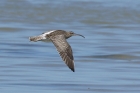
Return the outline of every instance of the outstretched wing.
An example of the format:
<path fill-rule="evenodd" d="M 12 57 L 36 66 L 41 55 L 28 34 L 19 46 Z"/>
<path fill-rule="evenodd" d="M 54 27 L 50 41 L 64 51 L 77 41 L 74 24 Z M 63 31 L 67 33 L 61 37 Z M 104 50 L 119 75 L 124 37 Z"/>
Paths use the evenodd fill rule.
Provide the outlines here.
<path fill-rule="evenodd" d="M 51 36 L 50 39 L 52 41 L 60 55 L 62 59 L 70 69 L 74 72 L 75 71 L 74 68 L 74 60 L 72 51 L 71 47 L 66 40 L 64 36 L 65 35 L 58 35 L 54 36 Z"/>

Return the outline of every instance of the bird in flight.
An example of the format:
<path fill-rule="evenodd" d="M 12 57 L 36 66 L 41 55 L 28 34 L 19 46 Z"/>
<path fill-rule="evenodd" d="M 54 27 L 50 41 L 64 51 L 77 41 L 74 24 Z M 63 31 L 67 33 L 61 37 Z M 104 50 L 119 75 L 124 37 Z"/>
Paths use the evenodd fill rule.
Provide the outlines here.
<path fill-rule="evenodd" d="M 85 37 L 83 35 L 77 34 L 71 31 L 57 30 L 52 30 L 47 32 L 40 34 L 42 35 L 29 37 L 30 41 L 35 41 L 33 42 L 42 41 L 52 41 L 52 42 L 55 46 L 58 52 L 62 59 L 69 68 L 74 72 L 75 72 L 74 65 L 74 59 L 72 49 L 68 42 L 65 40 L 71 37 L 72 36 L 77 36 L 75 35 L 82 36 L 84 39 Z"/>

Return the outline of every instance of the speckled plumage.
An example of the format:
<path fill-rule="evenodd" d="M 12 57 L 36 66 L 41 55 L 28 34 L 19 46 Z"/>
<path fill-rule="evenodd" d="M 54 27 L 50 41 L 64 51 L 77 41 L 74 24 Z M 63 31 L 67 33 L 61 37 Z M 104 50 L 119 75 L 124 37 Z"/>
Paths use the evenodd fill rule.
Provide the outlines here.
<path fill-rule="evenodd" d="M 48 40 L 52 41 L 60 55 L 62 59 L 66 64 L 73 72 L 75 71 L 74 66 L 74 59 L 72 49 L 68 42 L 65 40 L 67 39 L 71 37 L 71 36 L 78 35 L 83 37 L 85 37 L 79 34 L 76 34 L 71 31 L 69 32 L 67 32 L 63 30 L 51 30 L 51 31 L 43 33 L 42 34 L 42 35 L 30 37 L 30 39 L 29 37 L 30 41 L 35 41 L 33 42 L 40 41 L 47 41 L 45 40 L 49 41 Z"/>

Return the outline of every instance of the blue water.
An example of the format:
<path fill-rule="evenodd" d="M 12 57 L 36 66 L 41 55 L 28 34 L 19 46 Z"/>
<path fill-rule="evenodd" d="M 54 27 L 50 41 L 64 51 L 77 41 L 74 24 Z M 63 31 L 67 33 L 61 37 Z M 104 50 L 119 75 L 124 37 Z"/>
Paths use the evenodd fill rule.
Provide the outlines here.
<path fill-rule="evenodd" d="M 31 0 L 11 0 L 13 1 L 6 0 L 2 0 L 0 4 L 0 40 L 0 93 L 7 93 L 11 92 L 26 93 L 69 93 L 73 92 L 74 93 L 139 93 L 140 91 L 140 47 L 140 42 L 139 44 L 140 36 L 140 22 L 139 18 L 140 12 L 140 1 L 127 0 L 78 0 L 76 1 L 74 0 L 69 1 L 65 0 L 61 1 Z M 44 32 L 56 29 L 62 29 L 68 31 L 72 31 L 78 34 L 83 34 L 86 38 L 84 39 L 81 37 L 76 36 L 72 37 L 68 40 L 72 48 L 75 61 L 75 68 L 76 72 L 72 72 L 65 64 L 59 56 L 54 46 L 51 42 L 43 43 L 45 42 L 30 42 L 28 37 L 39 35 Z"/>

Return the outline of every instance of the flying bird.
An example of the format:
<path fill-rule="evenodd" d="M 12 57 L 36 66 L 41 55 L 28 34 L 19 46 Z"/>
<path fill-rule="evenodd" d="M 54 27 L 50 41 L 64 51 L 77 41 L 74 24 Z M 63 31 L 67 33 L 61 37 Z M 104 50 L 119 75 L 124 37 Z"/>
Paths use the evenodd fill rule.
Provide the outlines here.
<path fill-rule="evenodd" d="M 75 35 L 79 36 L 83 36 L 81 37 L 85 38 L 83 35 L 77 34 L 71 31 L 57 30 L 50 30 L 52 31 L 45 32 L 38 36 L 35 36 L 29 37 L 30 41 L 35 41 L 33 42 L 42 41 L 52 41 L 52 42 L 55 46 L 60 56 L 67 66 L 74 72 L 75 72 L 74 65 L 74 59 L 72 49 L 68 42 L 65 40 L 71 37 L 72 36 L 77 36 Z"/>

